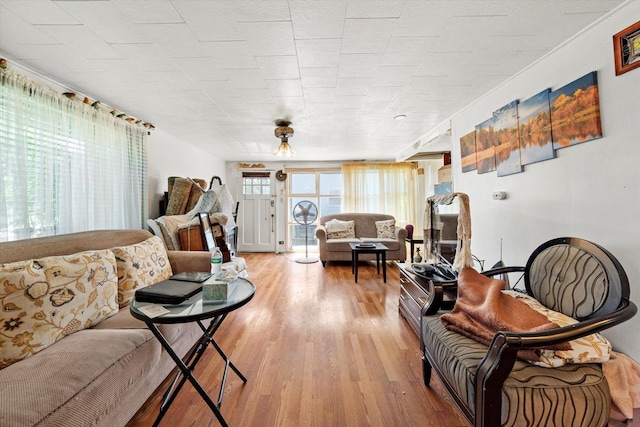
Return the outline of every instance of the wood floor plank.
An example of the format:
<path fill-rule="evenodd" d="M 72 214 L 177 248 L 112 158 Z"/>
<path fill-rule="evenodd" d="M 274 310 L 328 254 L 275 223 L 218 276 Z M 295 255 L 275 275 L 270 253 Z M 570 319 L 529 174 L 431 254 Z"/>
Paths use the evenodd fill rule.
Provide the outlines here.
<path fill-rule="evenodd" d="M 256 286 L 256 295 L 250 303 L 229 315 L 215 336 L 223 349 L 248 379 L 246 385 L 230 370 L 221 411 L 230 426 L 430 426 L 469 427 L 434 375 L 430 388 L 423 386 L 418 338 L 398 312 L 399 280 L 397 268 L 389 262 L 386 285 L 376 272 L 375 263 L 360 263 L 358 283 L 354 283 L 350 263 L 306 264 L 297 263 L 293 254 L 242 254 L 247 262 L 251 280 Z M 211 412 L 191 385 L 187 382 L 160 425 L 174 427 L 219 425 Z M 211 395 L 217 397 L 223 365 L 214 349 L 209 348 L 195 371 L 196 377 Z M 151 427 L 158 412 L 161 397 L 167 385 L 166 380 L 126 427 Z"/>

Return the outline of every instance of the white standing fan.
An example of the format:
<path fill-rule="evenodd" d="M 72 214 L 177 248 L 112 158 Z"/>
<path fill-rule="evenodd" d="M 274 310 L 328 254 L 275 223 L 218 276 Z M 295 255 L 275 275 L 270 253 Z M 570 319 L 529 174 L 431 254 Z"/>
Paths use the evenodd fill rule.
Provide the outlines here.
<path fill-rule="evenodd" d="M 309 225 L 315 221 L 318 215 L 318 210 L 316 206 L 312 201 L 304 200 L 295 205 L 292 211 L 292 216 L 297 223 L 305 226 L 305 256 L 296 259 L 296 262 L 305 264 L 314 263 L 320 260 L 316 257 L 310 257 L 308 254 L 308 231 Z"/>

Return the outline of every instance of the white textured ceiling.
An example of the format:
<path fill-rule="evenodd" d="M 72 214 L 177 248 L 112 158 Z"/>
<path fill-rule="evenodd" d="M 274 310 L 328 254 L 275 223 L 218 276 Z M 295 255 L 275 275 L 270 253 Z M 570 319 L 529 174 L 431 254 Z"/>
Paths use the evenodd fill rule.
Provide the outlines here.
<path fill-rule="evenodd" d="M 227 160 L 268 161 L 279 142 L 273 135 L 275 120 L 290 119 L 296 135 L 289 140 L 297 152 L 297 160 L 393 159 L 443 121 L 623 2 L 619 0 L 500 0 L 496 1 L 372 0 L 110 0 L 94 1 L 0 0 L 0 55 L 75 90 L 152 124 L 170 135 L 218 153 Z M 408 117 L 401 122 L 392 118 L 400 113 Z"/>

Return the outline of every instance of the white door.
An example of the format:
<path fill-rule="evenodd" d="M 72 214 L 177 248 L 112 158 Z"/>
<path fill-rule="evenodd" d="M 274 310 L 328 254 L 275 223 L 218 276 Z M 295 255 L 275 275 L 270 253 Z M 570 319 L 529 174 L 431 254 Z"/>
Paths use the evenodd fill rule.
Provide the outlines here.
<path fill-rule="evenodd" d="M 276 252 L 276 203 L 274 171 L 260 171 L 258 172 L 242 172 L 241 182 L 238 188 L 241 194 L 238 198 L 240 202 L 238 214 L 239 230 L 238 252 Z"/>

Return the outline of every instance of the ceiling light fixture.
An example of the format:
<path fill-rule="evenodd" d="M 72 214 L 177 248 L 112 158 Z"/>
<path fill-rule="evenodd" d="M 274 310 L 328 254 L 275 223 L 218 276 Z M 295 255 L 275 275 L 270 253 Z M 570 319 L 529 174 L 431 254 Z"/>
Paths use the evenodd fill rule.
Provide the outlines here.
<path fill-rule="evenodd" d="M 291 123 L 287 121 L 280 121 L 276 123 L 277 127 L 275 128 L 274 133 L 276 137 L 281 139 L 281 142 L 278 148 L 274 151 L 274 155 L 281 157 L 291 157 L 296 154 L 294 149 L 290 146 L 288 142 L 288 138 L 293 136 L 294 130 L 290 126 Z"/>
<path fill-rule="evenodd" d="M 393 116 L 394 120 L 400 121 L 406 119 L 407 116 L 403 114 L 398 114 L 400 115 Z"/>

